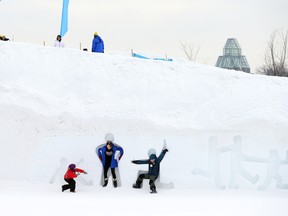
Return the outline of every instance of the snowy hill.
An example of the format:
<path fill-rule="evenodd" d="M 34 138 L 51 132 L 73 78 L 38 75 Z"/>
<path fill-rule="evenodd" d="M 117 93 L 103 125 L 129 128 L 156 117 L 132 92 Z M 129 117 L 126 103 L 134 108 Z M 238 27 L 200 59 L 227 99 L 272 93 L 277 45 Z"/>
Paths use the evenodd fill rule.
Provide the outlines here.
<path fill-rule="evenodd" d="M 288 79 L 249 74 L 206 66 L 180 59 L 175 59 L 171 62 L 133 58 L 127 53 L 115 53 L 99 54 L 70 49 L 64 49 L 8 42 L 0 42 L 0 141 L 1 145 L 0 160 L 0 183 L 5 186 L 3 197 L 7 198 L 12 191 L 20 197 L 29 190 L 38 193 L 46 193 L 58 200 L 63 195 L 69 200 L 68 195 L 59 194 L 59 189 L 63 181 L 62 177 L 68 164 L 80 162 L 79 166 L 87 170 L 89 175 L 79 179 L 77 185 L 81 197 L 92 202 L 89 197 L 99 194 L 107 200 L 110 195 L 119 199 L 122 195 L 137 206 L 134 200 L 135 194 L 146 194 L 148 189 L 147 183 L 143 189 L 135 191 L 130 186 L 135 181 L 138 170 L 148 168 L 131 164 L 130 160 L 147 158 L 148 150 L 154 148 L 159 155 L 165 139 L 169 150 L 161 166 L 161 183 L 173 183 L 173 190 L 159 189 L 163 196 L 155 199 L 162 204 L 178 202 L 172 196 L 181 197 L 182 201 L 189 205 L 189 197 L 197 203 L 195 190 L 214 189 L 222 185 L 227 189 L 225 194 L 219 194 L 227 201 L 237 188 L 251 191 L 255 199 L 262 196 L 258 190 L 266 190 L 282 200 L 272 204 L 278 207 L 278 215 L 285 211 L 281 201 L 287 201 L 287 191 L 285 187 L 288 183 L 286 153 L 288 149 Z M 103 189 L 99 184 L 101 176 L 101 165 L 95 154 L 95 148 L 104 142 L 105 133 L 114 133 L 116 143 L 124 148 L 125 153 L 120 163 L 121 182 L 122 186 L 116 189 L 112 188 Z M 272 207 L 266 206 L 266 210 L 258 210 L 252 205 L 247 215 L 271 215 Z M 276 188 L 276 174 L 283 180 L 283 188 Z M 209 149 L 210 144 L 219 144 L 217 155 Z M 23 204 L 22 208 L 27 210 L 27 215 L 39 214 L 38 210 L 30 211 Z M 206 204 L 204 200 L 195 211 L 201 212 Z M 10 183 L 17 180 L 19 190 L 15 190 Z M 172 205 L 163 212 L 176 212 Z M 271 184 L 265 183 L 270 174 L 273 179 Z M 266 202 L 271 202 L 270 195 L 264 194 Z M 256 176 L 260 179 L 252 184 L 251 178 Z M 238 209 L 237 200 L 229 204 Z M 217 210 L 222 203 L 217 202 L 214 206 Z M 207 168 L 210 173 L 198 174 Z M 199 215 L 211 215 L 209 210 Z M 147 197 L 140 202 L 150 202 Z M 152 208 L 160 214 L 158 209 L 156 205 Z M 235 149 L 240 142 L 242 149 Z M 189 211 L 181 215 L 191 215 Z M 8 198 L 7 205 L 12 205 Z M 239 216 L 246 212 L 239 211 Z M 227 149 L 220 153 L 222 147 Z M 273 156 L 273 149 L 277 154 Z"/>

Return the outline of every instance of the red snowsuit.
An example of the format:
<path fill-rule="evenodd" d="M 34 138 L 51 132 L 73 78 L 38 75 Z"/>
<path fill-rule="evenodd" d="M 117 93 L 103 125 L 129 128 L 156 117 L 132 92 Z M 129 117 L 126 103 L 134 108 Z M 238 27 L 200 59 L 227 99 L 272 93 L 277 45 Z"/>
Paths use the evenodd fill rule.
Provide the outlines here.
<path fill-rule="evenodd" d="M 64 176 L 64 179 L 67 179 L 76 178 L 77 176 L 76 172 L 84 173 L 84 170 L 77 168 L 73 169 L 75 170 L 73 171 L 68 168 L 68 169 Z"/>
<path fill-rule="evenodd" d="M 68 189 L 70 189 L 70 192 L 75 192 L 76 184 L 75 180 L 73 179 L 77 177 L 76 171 L 77 172 L 82 173 L 86 172 L 84 170 L 76 168 L 72 171 L 69 167 L 64 176 L 64 179 L 68 184 L 62 186 L 62 192 L 63 192 Z"/>

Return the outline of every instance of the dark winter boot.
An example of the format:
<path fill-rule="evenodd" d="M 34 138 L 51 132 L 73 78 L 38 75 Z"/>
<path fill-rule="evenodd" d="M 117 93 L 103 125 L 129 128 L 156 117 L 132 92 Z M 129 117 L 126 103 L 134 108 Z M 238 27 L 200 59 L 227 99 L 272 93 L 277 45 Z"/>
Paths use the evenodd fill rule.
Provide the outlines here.
<path fill-rule="evenodd" d="M 141 189 L 141 182 L 136 181 L 136 182 L 137 183 L 133 184 L 133 188 L 139 189 L 140 187 Z"/>
<path fill-rule="evenodd" d="M 151 192 L 149 193 L 157 193 L 156 188 L 154 187 L 149 188 L 151 189 Z"/>
<path fill-rule="evenodd" d="M 106 187 L 108 183 L 108 178 L 105 178 L 104 181 L 103 187 Z"/>
<path fill-rule="evenodd" d="M 117 179 L 113 179 L 112 182 L 113 180 L 113 185 L 115 189 L 117 186 Z"/>

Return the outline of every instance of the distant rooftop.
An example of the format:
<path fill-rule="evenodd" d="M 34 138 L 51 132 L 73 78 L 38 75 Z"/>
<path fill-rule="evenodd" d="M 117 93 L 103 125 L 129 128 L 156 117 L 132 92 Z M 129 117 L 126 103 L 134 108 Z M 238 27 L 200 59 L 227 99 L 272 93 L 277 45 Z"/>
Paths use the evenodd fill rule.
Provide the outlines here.
<path fill-rule="evenodd" d="M 226 69 L 230 69 L 247 72 L 248 73 L 250 73 L 250 67 L 245 56 L 241 55 L 242 50 L 236 38 L 228 38 L 223 50 L 223 56 L 219 56 L 216 65 L 216 67 L 224 68 Z"/>

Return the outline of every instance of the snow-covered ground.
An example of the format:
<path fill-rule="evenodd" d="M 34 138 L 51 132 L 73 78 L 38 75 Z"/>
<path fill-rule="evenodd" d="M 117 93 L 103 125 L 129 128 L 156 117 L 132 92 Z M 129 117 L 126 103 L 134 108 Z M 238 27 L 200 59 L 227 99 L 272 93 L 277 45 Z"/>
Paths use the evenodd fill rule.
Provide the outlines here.
<path fill-rule="evenodd" d="M 64 49 L 9 42 L 0 42 L 0 174 L 0 189 L 1 215 L 62 215 L 111 214 L 140 215 L 241 215 L 258 216 L 286 215 L 288 194 L 288 134 L 288 79 L 284 78 L 263 76 L 205 66 L 181 59 L 175 59 L 171 62 L 133 58 L 129 53 L 112 52 L 105 54 L 98 54 L 71 49 Z M 95 154 L 96 147 L 103 143 L 106 133 L 113 133 L 116 142 L 123 147 L 125 152 L 119 166 L 121 187 L 113 188 L 110 181 L 106 189 L 100 185 L 101 165 Z M 149 182 L 145 181 L 142 189 L 138 190 L 132 188 L 139 170 L 147 170 L 146 166 L 132 164 L 130 160 L 148 158 L 148 150 L 155 149 L 158 155 L 166 142 L 169 151 L 161 164 L 161 175 L 157 195 L 149 195 Z M 81 175 L 77 180 L 77 193 L 61 192 L 62 179 L 68 163 L 76 163 L 79 167 L 88 171 L 88 175 Z"/>

